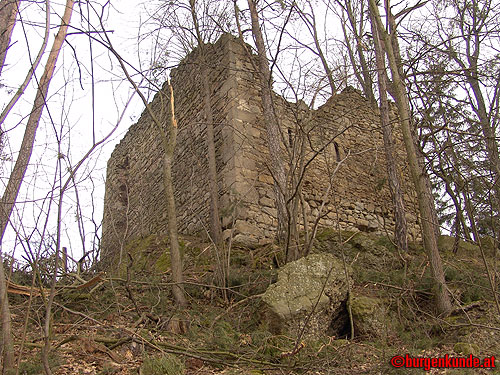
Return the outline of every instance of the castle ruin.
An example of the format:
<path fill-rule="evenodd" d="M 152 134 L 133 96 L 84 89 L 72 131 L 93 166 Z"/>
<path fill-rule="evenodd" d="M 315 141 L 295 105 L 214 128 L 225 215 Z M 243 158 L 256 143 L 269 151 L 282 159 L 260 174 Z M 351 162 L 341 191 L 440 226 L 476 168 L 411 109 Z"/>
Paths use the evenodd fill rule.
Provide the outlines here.
<path fill-rule="evenodd" d="M 292 147 L 299 127 L 308 132 L 304 160 L 310 161 L 303 182 L 303 197 L 298 222 L 311 227 L 320 212 L 319 226 L 355 231 L 369 231 L 392 234 L 394 223 L 392 204 L 388 187 L 383 141 L 377 109 L 355 89 L 348 89 L 334 95 L 317 110 L 311 110 L 303 103 L 290 103 L 275 94 L 274 101 L 283 135 L 283 152 Z M 265 124 L 263 118 L 256 59 L 240 40 L 230 35 L 224 35 L 217 43 L 205 46 L 210 75 L 211 99 L 214 123 L 221 218 L 225 237 L 232 235 L 233 241 L 253 245 L 263 244 L 273 239 L 277 223 L 273 191 L 273 179 L 269 171 Z M 102 257 L 116 254 L 124 244 L 135 238 L 155 234 L 165 235 L 167 230 L 162 168 L 162 143 L 146 110 L 117 146 L 108 161 L 102 239 Z M 206 134 L 206 124 L 203 117 L 203 91 L 198 51 L 194 49 L 172 72 L 171 77 L 175 98 L 178 133 L 173 172 L 179 231 L 186 234 L 207 233 L 209 227 L 210 207 Z M 409 178 L 404 150 L 400 139 L 396 139 L 397 152 L 400 163 L 410 238 L 419 238 L 418 211 L 413 185 Z M 162 104 L 157 94 L 151 104 L 153 109 Z"/>

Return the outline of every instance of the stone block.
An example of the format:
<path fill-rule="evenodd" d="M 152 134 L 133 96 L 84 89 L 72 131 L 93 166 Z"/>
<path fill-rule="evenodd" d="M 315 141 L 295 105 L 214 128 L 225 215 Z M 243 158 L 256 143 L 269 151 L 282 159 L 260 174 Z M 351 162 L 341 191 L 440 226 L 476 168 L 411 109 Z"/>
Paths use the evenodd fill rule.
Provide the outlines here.
<path fill-rule="evenodd" d="M 270 216 L 272 217 L 277 218 L 277 209 L 269 207 L 263 207 L 262 210 L 264 212 Z"/>
<path fill-rule="evenodd" d="M 352 279 L 346 280 L 342 262 L 331 254 L 323 253 L 321 254 L 313 254 L 287 264 L 278 270 L 278 281 L 267 289 L 262 298 L 271 314 L 275 331 L 290 335 L 294 338 L 301 330 L 307 320 L 308 324 L 305 329 L 305 337 L 316 336 L 326 334 L 333 321 L 339 318 L 342 313 L 342 307 L 347 297 L 347 281 L 352 285 Z"/>
<path fill-rule="evenodd" d="M 256 225 L 252 224 L 247 221 L 239 220 L 237 220 L 234 227 L 236 233 L 244 234 L 257 237 L 262 237 L 263 234 L 261 230 Z"/>
<path fill-rule="evenodd" d="M 264 174 L 260 174 L 258 178 L 258 181 L 269 184 L 274 184 L 274 180 L 272 176 L 270 175 Z"/>
<path fill-rule="evenodd" d="M 274 207 L 275 205 L 274 200 L 267 197 L 267 196 L 263 196 L 265 197 L 260 198 L 259 202 L 262 206 L 267 207 Z"/>

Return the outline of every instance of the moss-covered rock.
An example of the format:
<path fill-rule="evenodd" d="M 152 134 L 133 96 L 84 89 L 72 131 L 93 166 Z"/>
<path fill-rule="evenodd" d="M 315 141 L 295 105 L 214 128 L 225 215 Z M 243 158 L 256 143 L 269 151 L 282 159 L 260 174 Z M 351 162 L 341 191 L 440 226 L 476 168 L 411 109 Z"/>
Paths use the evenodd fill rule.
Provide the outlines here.
<path fill-rule="evenodd" d="M 313 254 L 286 265 L 278 271 L 278 281 L 267 289 L 262 298 L 269 310 L 268 319 L 272 319 L 272 326 L 281 325 L 282 329 L 293 335 L 299 333 L 307 321 L 307 327 L 304 334 L 316 335 L 325 333 L 330 326 L 333 319 L 343 312 L 342 308 L 347 296 L 347 281 L 343 264 L 339 259 L 332 255 L 323 253 L 324 254 Z M 348 281 L 352 286 L 352 278 Z"/>
<path fill-rule="evenodd" d="M 351 310 L 356 336 L 362 336 L 381 337 L 384 332 L 386 324 L 386 315 L 381 299 L 364 296 L 353 296 L 349 299 L 349 303 Z"/>

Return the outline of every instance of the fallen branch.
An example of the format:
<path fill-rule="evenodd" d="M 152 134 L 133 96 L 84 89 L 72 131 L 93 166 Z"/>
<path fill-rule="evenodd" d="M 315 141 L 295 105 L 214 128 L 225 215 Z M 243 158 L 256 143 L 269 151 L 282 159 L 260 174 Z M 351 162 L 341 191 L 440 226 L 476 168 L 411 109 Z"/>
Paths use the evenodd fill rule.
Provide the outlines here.
<path fill-rule="evenodd" d="M 38 297 L 42 295 L 49 295 L 49 289 L 32 286 L 26 286 L 18 284 L 8 280 L 7 283 L 7 287 L 8 293 L 13 294 Z M 90 288 L 105 280 L 104 277 L 105 273 L 102 272 L 98 275 L 94 277 L 90 280 L 83 283 L 83 284 L 67 286 L 68 285 L 57 285 L 58 291 L 56 291 L 56 294 L 60 293 L 60 291 L 69 289 L 74 290 L 80 290 Z"/>
<path fill-rule="evenodd" d="M 40 288 L 35 287 L 31 286 L 31 287 L 20 285 L 7 280 L 7 287 L 8 293 L 13 294 L 29 296 L 33 296 L 36 297 L 41 296 L 41 293 Z M 48 289 L 42 288 L 43 292 L 44 295 L 48 295 L 49 291 Z"/>

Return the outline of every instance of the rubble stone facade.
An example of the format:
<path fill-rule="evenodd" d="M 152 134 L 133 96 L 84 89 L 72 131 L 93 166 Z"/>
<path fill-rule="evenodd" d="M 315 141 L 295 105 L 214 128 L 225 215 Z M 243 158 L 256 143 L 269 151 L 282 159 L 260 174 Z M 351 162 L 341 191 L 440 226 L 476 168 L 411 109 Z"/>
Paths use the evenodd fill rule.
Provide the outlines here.
<path fill-rule="evenodd" d="M 274 100 L 283 135 L 283 160 L 297 160 L 299 140 L 305 138 L 304 160 L 307 165 L 302 188 L 303 198 L 298 219 L 302 229 L 305 221 L 310 229 L 319 215 L 319 226 L 345 230 L 393 233 L 394 221 L 386 173 L 386 165 L 378 111 L 356 89 L 346 89 L 342 93 L 334 95 L 318 109 L 310 111 L 304 103 L 290 103 L 275 94 Z M 256 58 L 240 40 L 225 34 L 217 43 L 205 47 L 209 72 L 216 147 L 216 155 L 222 224 L 225 238 L 232 236 L 233 241 L 256 245 L 272 240 L 277 223 L 273 192 L 273 180 L 268 167 L 269 154 L 256 69 Z M 118 253 L 127 242 L 135 238 L 152 234 L 166 235 L 166 205 L 164 196 L 161 140 L 146 110 L 117 146 L 108 162 L 102 240 L 102 257 Z M 173 174 L 179 229 L 181 233 L 208 233 L 210 205 L 206 135 L 206 124 L 203 114 L 203 89 L 199 53 L 196 49 L 187 56 L 171 74 L 178 128 Z M 397 141 L 410 237 L 418 238 L 417 207 L 413 186 L 409 178 L 402 143 Z M 159 112 L 166 104 L 158 93 L 150 105 Z M 289 173 L 296 168 L 291 164 L 286 166 Z M 304 132 L 307 137 L 298 139 Z"/>

